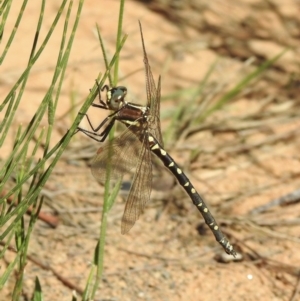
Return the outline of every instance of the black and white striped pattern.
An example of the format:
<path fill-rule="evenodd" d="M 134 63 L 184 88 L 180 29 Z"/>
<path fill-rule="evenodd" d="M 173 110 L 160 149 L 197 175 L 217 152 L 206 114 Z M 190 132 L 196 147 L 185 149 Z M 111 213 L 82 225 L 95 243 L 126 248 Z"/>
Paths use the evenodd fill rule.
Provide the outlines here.
<path fill-rule="evenodd" d="M 209 227 L 214 235 L 216 239 L 228 254 L 235 255 L 236 253 L 228 240 L 224 235 L 221 230 L 214 218 L 210 212 L 206 204 L 202 198 L 195 189 L 187 177 L 172 158 L 162 147 L 155 138 L 151 135 L 148 136 L 151 151 L 158 157 L 176 178 L 180 184 L 184 189 L 187 193 L 193 202 L 193 203 L 199 211 L 203 217 L 206 223 Z"/>

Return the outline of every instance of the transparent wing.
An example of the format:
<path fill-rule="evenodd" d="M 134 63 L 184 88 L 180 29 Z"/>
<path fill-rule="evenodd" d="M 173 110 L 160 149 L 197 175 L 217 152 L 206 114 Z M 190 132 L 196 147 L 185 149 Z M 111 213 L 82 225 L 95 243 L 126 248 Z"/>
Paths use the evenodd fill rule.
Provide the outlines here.
<path fill-rule="evenodd" d="M 154 124 L 155 125 L 152 129 L 152 125 L 150 131 L 152 135 L 156 138 L 163 148 L 163 141 L 161 132 L 160 115 L 160 100 L 161 82 L 161 78 L 159 75 L 158 83 L 155 100 L 153 101 L 152 102 L 153 109 L 151 108 L 152 109 L 151 114 L 152 112 L 155 119 Z"/>
<path fill-rule="evenodd" d="M 92 161 L 92 165 L 91 170 L 93 175 L 97 180 L 100 183 L 104 184 L 107 177 L 113 180 L 118 180 L 122 178 L 124 174 L 129 172 L 136 166 L 139 159 L 140 152 L 141 148 L 141 143 L 138 139 L 134 133 L 127 129 L 127 130 L 117 137 L 110 141 L 105 142 L 104 145 L 99 148 L 95 156 Z"/>
<path fill-rule="evenodd" d="M 150 198 L 151 191 L 152 185 L 152 170 L 151 153 L 148 146 L 148 139 L 145 134 L 142 150 L 138 159 L 138 163 L 126 204 L 122 220 L 121 233 L 124 234 L 128 232 L 133 226 L 140 216 L 144 209 L 146 204 Z"/>
<path fill-rule="evenodd" d="M 144 62 L 146 78 L 147 105 L 150 109 L 150 114 L 153 119 L 150 123 L 150 130 L 152 135 L 157 139 L 159 143 L 163 146 L 162 136 L 160 129 L 160 100 L 161 78 L 159 77 L 157 90 L 155 83 L 151 70 L 146 51 L 144 41 L 142 30 L 141 23 L 139 23 L 143 50 L 144 58 Z"/>

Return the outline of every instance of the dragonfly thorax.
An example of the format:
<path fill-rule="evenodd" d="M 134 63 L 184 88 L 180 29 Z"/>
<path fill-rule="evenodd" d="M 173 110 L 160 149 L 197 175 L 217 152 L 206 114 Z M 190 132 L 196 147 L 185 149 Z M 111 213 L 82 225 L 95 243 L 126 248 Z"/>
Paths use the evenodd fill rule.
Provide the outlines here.
<path fill-rule="evenodd" d="M 125 98 L 127 94 L 127 88 L 123 86 L 117 86 L 119 87 L 114 87 L 108 90 L 107 93 L 107 105 L 109 108 L 110 109 L 116 111 L 122 106 L 123 106 L 125 102 Z"/>

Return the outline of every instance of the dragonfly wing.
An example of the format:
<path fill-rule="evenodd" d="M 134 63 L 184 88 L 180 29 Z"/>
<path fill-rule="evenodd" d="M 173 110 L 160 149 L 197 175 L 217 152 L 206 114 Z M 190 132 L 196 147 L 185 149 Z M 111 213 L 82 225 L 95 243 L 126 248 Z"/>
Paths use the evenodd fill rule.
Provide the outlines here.
<path fill-rule="evenodd" d="M 123 214 L 121 230 L 122 234 L 127 233 L 132 227 L 143 211 L 147 202 L 150 198 L 151 191 L 152 185 L 152 169 L 151 152 L 148 147 L 147 143 L 148 135 L 145 135 L 143 146 L 139 157 L 137 166 L 129 194 L 125 207 L 124 214 Z"/>
<path fill-rule="evenodd" d="M 141 143 L 135 135 L 131 131 L 127 129 L 124 133 L 110 141 L 108 141 L 102 146 L 98 150 L 95 156 L 92 161 L 92 168 L 91 166 L 92 173 L 99 183 L 104 184 L 108 176 L 111 180 L 120 180 L 125 173 L 129 173 L 137 164 L 141 147 Z"/>
<path fill-rule="evenodd" d="M 143 36 L 141 24 L 140 24 L 140 30 L 143 50 L 144 58 L 144 63 L 146 79 L 147 106 L 149 106 L 150 110 L 150 116 L 154 119 L 150 123 L 150 130 L 152 135 L 157 139 L 159 143 L 163 146 L 163 142 L 160 127 L 160 100 L 161 80 L 160 76 L 158 80 L 158 84 L 157 89 L 155 83 L 151 69 L 148 59 Z"/>
<path fill-rule="evenodd" d="M 154 114 L 151 116 L 154 116 L 154 124 L 153 128 L 151 125 L 152 130 L 149 130 L 158 141 L 163 148 L 163 141 L 161 132 L 160 117 L 160 101 L 161 81 L 161 77 L 159 76 L 157 88 L 156 92 L 156 96 L 153 95 L 153 101 L 152 99 L 150 110 L 151 114 Z"/>

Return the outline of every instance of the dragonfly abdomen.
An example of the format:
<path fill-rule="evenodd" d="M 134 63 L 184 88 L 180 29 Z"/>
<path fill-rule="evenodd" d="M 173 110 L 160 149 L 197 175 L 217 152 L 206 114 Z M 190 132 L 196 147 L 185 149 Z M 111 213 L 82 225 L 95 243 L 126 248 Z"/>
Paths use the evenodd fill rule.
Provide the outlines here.
<path fill-rule="evenodd" d="M 206 204 L 203 199 L 190 182 L 188 178 L 172 158 L 162 147 L 155 138 L 151 135 L 149 135 L 149 146 L 152 152 L 157 156 L 176 178 L 177 180 L 191 198 L 194 204 L 203 217 L 206 223 L 209 227 L 213 233 L 216 239 L 222 246 L 227 253 L 232 255 L 236 254 L 232 246 L 223 234 L 213 216 L 210 212 Z"/>

